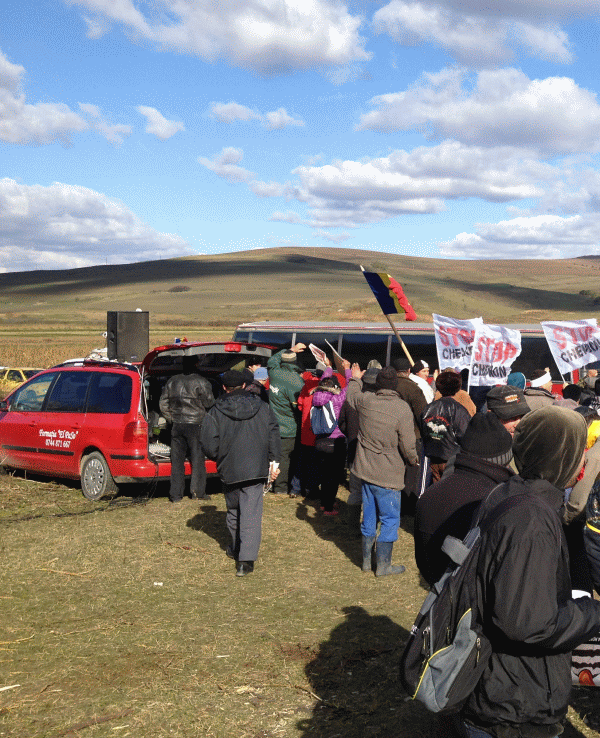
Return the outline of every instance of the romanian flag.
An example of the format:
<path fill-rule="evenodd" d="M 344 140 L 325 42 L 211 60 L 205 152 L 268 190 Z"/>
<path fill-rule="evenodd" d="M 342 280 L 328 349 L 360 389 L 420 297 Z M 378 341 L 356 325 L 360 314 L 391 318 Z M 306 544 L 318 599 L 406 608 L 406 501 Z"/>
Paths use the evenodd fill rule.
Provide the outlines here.
<path fill-rule="evenodd" d="M 396 314 L 403 311 L 406 315 L 406 320 L 411 321 L 416 320 L 416 315 L 413 309 L 405 295 L 401 286 L 397 281 L 388 274 L 384 273 L 367 272 L 363 270 L 363 274 L 369 285 L 382 310 L 385 315 Z"/>

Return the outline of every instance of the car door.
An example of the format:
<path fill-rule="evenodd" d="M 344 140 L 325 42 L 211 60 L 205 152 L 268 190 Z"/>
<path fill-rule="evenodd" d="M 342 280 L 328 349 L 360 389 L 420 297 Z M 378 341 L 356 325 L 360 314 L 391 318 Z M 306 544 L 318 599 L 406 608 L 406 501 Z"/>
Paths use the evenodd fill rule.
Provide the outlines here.
<path fill-rule="evenodd" d="M 44 404 L 49 390 L 58 377 L 58 372 L 47 372 L 36 376 L 13 392 L 5 401 L 7 409 L 0 412 L 0 464 L 35 471 L 47 471 L 47 456 L 40 452 L 40 448 L 47 448 L 46 444 L 50 437 L 44 433 L 45 425 Z"/>
<path fill-rule="evenodd" d="M 79 460 L 82 448 L 86 443 L 86 431 L 85 427 L 86 413 L 86 400 L 92 374 L 86 367 L 62 370 L 48 393 L 44 409 L 43 417 L 39 425 L 39 432 L 44 441 L 39 450 L 39 454 L 46 457 L 44 466 L 47 471 L 66 476 L 79 476 Z"/>

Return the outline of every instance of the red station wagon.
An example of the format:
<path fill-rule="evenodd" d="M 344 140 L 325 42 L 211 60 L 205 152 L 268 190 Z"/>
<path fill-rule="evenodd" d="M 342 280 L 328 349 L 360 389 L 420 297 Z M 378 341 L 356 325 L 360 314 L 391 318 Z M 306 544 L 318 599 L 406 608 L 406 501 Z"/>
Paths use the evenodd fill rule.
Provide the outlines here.
<path fill-rule="evenodd" d="M 80 479 L 83 495 L 91 501 L 117 491 L 117 484 L 169 479 L 171 470 L 170 457 L 170 429 L 159 413 L 159 397 L 168 377 L 182 372 L 182 356 L 199 356 L 200 374 L 208 379 L 216 398 L 222 391 L 220 373 L 232 368 L 242 369 L 247 358 L 255 357 L 264 365 L 273 352 L 269 346 L 240 342 L 224 343 L 182 343 L 154 348 L 139 366 L 108 361 L 84 360 L 80 363 L 61 365 L 41 372 L 12 392 L 0 405 L 0 463 L 1 467 L 21 469 L 44 475 Z M 207 461 L 207 473 L 216 473 L 214 462 Z M 192 470 L 186 460 L 186 475 Z"/>

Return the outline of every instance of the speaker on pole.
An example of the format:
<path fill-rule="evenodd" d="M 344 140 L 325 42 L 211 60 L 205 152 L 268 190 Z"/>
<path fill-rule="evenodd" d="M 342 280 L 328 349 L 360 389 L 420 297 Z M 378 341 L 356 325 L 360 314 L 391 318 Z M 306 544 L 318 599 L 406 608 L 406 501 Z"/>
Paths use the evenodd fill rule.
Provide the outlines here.
<path fill-rule="evenodd" d="M 149 350 L 149 311 L 107 311 L 107 358 L 125 362 L 141 362 Z"/>

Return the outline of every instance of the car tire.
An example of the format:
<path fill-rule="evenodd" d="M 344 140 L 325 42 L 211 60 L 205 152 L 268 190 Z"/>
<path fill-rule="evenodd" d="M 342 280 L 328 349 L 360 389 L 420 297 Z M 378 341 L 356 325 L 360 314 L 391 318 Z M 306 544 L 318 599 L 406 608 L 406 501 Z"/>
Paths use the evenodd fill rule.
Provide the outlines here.
<path fill-rule="evenodd" d="M 90 501 L 100 500 L 103 496 L 117 492 L 117 487 L 114 481 L 107 463 L 103 455 L 98 452 L 93 452 L 83 458 L 81 466 L 81 485 L 83 496 Z"/>

